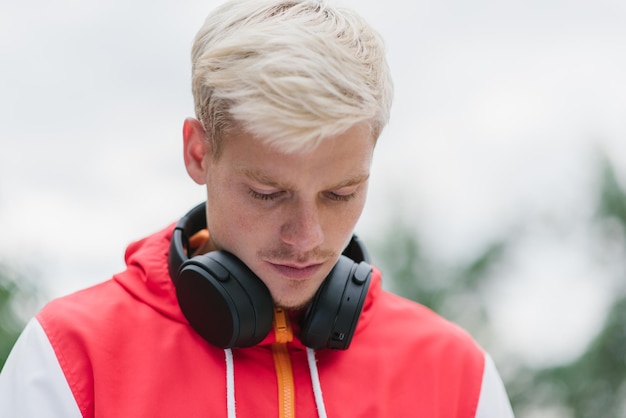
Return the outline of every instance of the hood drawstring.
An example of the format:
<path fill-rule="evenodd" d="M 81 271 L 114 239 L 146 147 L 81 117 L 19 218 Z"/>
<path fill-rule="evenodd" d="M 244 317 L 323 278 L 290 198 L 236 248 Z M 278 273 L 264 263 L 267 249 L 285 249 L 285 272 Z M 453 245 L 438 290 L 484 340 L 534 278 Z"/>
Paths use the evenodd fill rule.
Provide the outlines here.
<path fill-rule="evenodd" d="M 227 402 L 228 418 L 236 418 L 235 400 L 234 385 L 234 365 L 232 351 L 230 348 L 224 350 L 225 354 L 226 364 L 227 398 Z"/>
<path fill-rule="evenodd" d="M 315 356 L 315 351 L 307 346 L 307 358 L 311 377 L 315 400 L 318 412 L 319 418 L 327 418 L 323 396 L 321 388 L 317 366 L 317 362 Z"/>
<path fill-rule="evenodd" d="M 313 349 L 307 347 L 307 357 L 314 395 L 319 418 L 327 418 L 323 396 L 320 383 L 316 357 Z M 227 402 L 228 418 L 236 418 L 234 379 L 234 364 L 232 350 L 230 349 L 225 349 L 226 372 L 227 394 Z"/>

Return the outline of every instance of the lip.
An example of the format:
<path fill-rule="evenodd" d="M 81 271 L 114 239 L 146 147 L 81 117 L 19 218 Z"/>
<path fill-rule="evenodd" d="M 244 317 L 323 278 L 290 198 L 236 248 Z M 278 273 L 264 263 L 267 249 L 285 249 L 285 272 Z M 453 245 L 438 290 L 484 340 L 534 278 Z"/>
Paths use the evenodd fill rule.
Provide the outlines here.
<path fill-rule="evenodd" d="M 310 278 L 314 276 L 320 269 L 323 264 L 322 263 L 303 266 L 299 266 L 290 264 L 285 264 L 268 262 L 269 265 L 278 273 L 282 276 L 290 279 L 299 280 L 305 280 Z"/>

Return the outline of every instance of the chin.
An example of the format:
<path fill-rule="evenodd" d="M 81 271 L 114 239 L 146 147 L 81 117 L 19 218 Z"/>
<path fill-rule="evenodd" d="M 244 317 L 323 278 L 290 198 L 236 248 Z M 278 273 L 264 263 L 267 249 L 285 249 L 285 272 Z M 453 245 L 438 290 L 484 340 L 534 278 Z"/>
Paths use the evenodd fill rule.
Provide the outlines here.
<path fill-rule="evenodd" d="M 285 311 L 294 312 L 304 311 L 307 307 L 310 304 L 306 303 L 305 303 L 303 304 L 294 305 L 290 304 L 287 305 L 283 304 L 277 304 L 276 307 L 285 310 Z"/>
<path fill-rule="evenodd" d="M 283 298 L 281 299 L 274 299 L 274 303 L 276 307 L 281 308 L 288 311 L 298 311 L 303 310 L 312 302 L 313 296 L 305 300 L 291 300 Z"/>
<path fill-rule="evenodd" d="M 288 281 L 276 287 L 268 286 L 274 302 L 274 306 L 291 311 L 297 311 L 306 308 L 314 298 L 321 285 L 324 280 L 312 279 L 313 280 L 299 281 Z"/>

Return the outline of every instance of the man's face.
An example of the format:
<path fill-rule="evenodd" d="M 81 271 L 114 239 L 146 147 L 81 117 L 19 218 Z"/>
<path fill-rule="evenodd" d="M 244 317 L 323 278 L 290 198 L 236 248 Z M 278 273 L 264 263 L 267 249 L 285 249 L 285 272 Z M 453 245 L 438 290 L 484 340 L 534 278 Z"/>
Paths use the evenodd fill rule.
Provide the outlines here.
<path fill-rule="evenodd" d="M 355 126 L 343 134 L 325 140 L 312 151 L 289 153 L 279 151 L 250 134 L 242 131 L 233 133 L 224 139 L 220 156 L 216 161 L 208 151 L 202 163 L 203 179 L 195 180 L 207 184 L 207 220 L 212 243 L 216 248 L 226 250 L 238 256 L 268 287 L 277 305 L 293 309 L 300 308 L 310 301 L 348 243 L 365 203 L 374 142 L 368 127 L 363 124 Z"/>

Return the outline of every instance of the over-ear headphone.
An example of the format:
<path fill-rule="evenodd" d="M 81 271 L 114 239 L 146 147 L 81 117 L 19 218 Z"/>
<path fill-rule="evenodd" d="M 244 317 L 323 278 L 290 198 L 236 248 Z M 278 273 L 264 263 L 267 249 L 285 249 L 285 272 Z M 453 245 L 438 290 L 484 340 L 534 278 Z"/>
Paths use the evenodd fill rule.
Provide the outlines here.
<path fill-rule="evenodd" d="M 223 348 L 247 347 L 255 345 L 262 341 L 272 328 L 274 305 L 270 292 L 263 282 L 241 261 L 234 255 L 225 251 L 215 251 L 189 258 L 186 253 L 189 246 L 189 237 L 206 227 L 205 203 L 201 203 L 179 220 L 173 233 L 168 260 L 169 271 L 175 285 L 178 301 L 183 313 L 196 332 L 211 344 Z M 369 286 L 372 272 L 367 251 L 359 239 L 354 236 L 329 274 L 323 282 L 303 316 L 300 325 L 300 338 L 303 344 L 314 349 L 330 348 L 346 350 L 350 345 Z"/>

